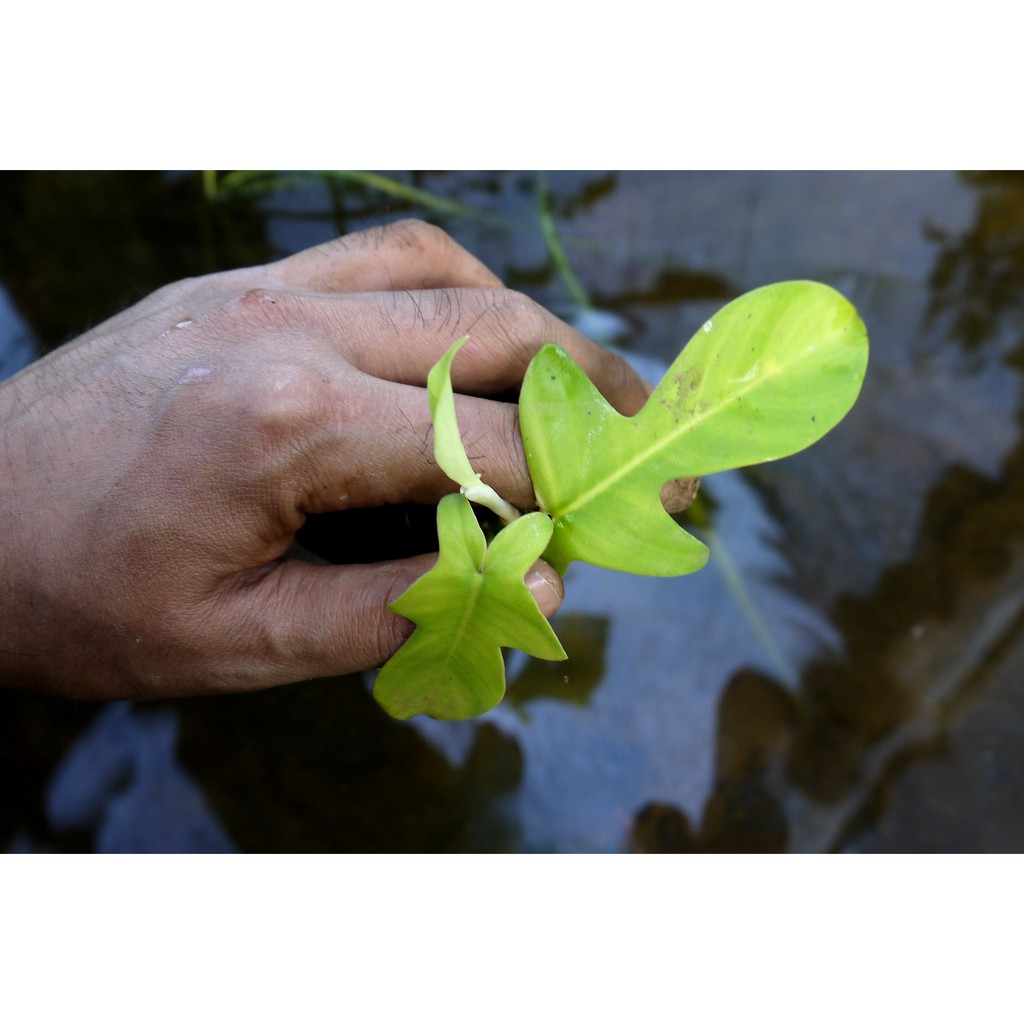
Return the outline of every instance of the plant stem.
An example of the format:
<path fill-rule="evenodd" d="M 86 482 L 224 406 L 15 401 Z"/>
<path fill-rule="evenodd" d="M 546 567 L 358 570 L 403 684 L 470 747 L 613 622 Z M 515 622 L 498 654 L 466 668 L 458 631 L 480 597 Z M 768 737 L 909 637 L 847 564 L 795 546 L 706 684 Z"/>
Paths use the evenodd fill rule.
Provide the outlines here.
<path fill-rule="evenodd" d="M 550 255 L 556 269 L 565 283 L 576 305 L 584 309 L 593 308 L 589 298 L 574 272 L 564 251 L 551 208 L 551 196 L 549 191 L 545 172 L 538 171 L 538 193 L 540 225 Z"/>
<path fill-rule="evenodd" d="M 461 487 L 461 493 L 469 500 L 488 508 L 501 518 L 506 525 L 520 517 L 520 512 L 503 498 L 492 488 L 481 481 L 468 487 Z"/>

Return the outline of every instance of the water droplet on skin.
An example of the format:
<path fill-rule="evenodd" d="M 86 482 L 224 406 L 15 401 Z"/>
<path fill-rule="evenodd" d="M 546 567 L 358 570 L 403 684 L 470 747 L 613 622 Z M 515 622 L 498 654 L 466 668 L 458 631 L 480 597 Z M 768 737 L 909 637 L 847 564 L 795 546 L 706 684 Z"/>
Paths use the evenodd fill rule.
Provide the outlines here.
<path fill-rule="evenodd" d="M 179 383 L 185 383 L 196 380 L 202 379 L 209 376 L 213 371 L 213 367 L 205 366 L 192 366 L 179 379 Z"/>

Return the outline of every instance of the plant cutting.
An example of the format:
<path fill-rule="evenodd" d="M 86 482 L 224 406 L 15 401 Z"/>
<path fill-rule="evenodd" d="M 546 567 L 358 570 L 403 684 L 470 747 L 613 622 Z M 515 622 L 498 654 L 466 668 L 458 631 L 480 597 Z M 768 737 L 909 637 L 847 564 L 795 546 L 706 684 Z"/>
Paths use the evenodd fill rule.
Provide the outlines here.
<path fill-rule="evenodd" d="M 816 442 L 842 419 L 856 400 L 867 368 L 867 331 L 853 306 L 836 290 L 812 281 L 794 281 L 770 285 L 742 295 L 705 322 L 669 368 L 640 412 L 627 418 L 613 409 L 566 351 L 549 344 L 536 354 L 525 373 L 519 403 L 522 438 L 539 511 L 522 515 L 491 488 L 471 466 L 458 431 L 449 369 L 466 337 L 455 342 L 429 374 L 428 387 L 438 464 L 461 488 L 438 505 L 439 562 L 390 606 L 417 624 L 414 634 L 377 675 L 373 694 L 387 713 L 402 719 L 420 713 L 443 719 L 462 719 L 482 714 L 501 701 L 505 687 L 501 647 L 516 647 L 536 657 L 557 660 L 566 655 L 522 580 L 530 565 L 541 555 L 562 574 L 573 560 L 644 575 L 673 576 L 695 572 L 707 562 L 708 548 L 677 524 L 660 504 L 661 487 L 672 479 L 702 476 L 789 456 Z M 505 524 L 488 545 L 471 503 L 489 507 Z"/>

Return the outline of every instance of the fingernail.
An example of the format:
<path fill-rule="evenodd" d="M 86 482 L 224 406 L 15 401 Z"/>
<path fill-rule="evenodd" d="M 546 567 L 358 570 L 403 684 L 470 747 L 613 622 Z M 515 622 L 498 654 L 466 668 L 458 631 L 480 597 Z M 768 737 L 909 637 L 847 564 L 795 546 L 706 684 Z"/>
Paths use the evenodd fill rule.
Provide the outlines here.
<path fill-rule="evenodd" d="M 538 605 L 542 613 L 547 617 L 553 615 L 561 605 L 563 597 L 562 589 L 558 587 L 544 574 L 536 570 L 532 570 L 525 575 L 525 583 Z"/>

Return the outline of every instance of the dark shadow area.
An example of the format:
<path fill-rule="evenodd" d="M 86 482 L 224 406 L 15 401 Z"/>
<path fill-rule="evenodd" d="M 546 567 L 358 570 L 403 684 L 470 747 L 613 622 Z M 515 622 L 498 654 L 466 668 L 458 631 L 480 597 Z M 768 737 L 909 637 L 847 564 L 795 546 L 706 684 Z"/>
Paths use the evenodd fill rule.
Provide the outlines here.
<path fill-rule="evenodd" d="M 2 172 L 0 182 L 0 280 L 46 350 L 50 350 L 135 303 L 164 284 L 205 273 L 265 262 L 274 256 L 267 244 L 265 217 L 247 200 L 211 203 L 203 197 L 200 177 L 194 173 L 148 172 Z"/>
<path fill-rule="evenodd" d="M 295 538 L 307 550 L 329 562 L 336 564 L 370 563 L 438 551 L 435 506 L 397 505 L 370 509 L 352 509 L 341 512 L 309 515 Z"/>
<path fill-rule="evenodd" d="M 993 325 L 1007 315 L 1019 316 L 1024 306 L 1024 172 L 974 172 L 964 176 L 978 191 L 978 209 L 975 223 L 968 232 L 958 235 L 933 228 L 928 233 L 940 249 L 930 283 L 932 300 L 929 312 L 933 320 L 948 319 L 950 334 L 971 351 L 992 338 Z"/>
<path fill-rule="evenodd" d="M 0 689 L 0 850 L 25 847 L 71 851 L 88 850 L 87 837 L 75 836 L 59 837 L 52 830 L 46 816 L 45 799 L 47 786 L 58 765 L 72 743 L 84 731 L 99 709 L 95 703 L 69 701 Z"/>
<path fill-rule="evenodd" d="M 516 742 L 486 724 L 479 729 L 464 768 L 455 769 L 409 725 L 390 720 L 374 702 L 360 676 L 320 680 L 256 694 L 180 702 L 181 736 L 179 751 L 183 767 L 204 784 L 205 795 L 241 850 L 272 852 L 395 852 L 498 851 L 515 848 L 515 826 L 501 815 L 501 798 L 516 788 L 523 767 Z"/>
<path fill-rule="evenodd" d="M 505 699 L 525 716 L 530 715 L 527 707 L 531 702 L 543 699 L 558 700 L 585 707 L 604 676 L 604 652 L 606 647 L 609 624 L 606 619 L 578 614 L 567 614 L 559 617 L 556 622 L 557 633 L 567 656 L 567 662 L 549 662 L 530 658 L 525 668 L 509 686 Z"/>
<path fill-rule="evenodd" d="M 788 830 L 784 807 L 773 793 L 772 778 L 776 776 L 799 725 L 799 709 L 793 697 L 773 680 L 755 672 L 744 671 L 733 677 L 723 693 L 719 706 L 714 788 L 705 806 L 699 829 L 694 830 L 685 812 L 666 803 L 650 803 L 639 810 L 633 820 L 630 836 L 630 849 L 645 853 L 773 853 L 787 850 Z"/>

